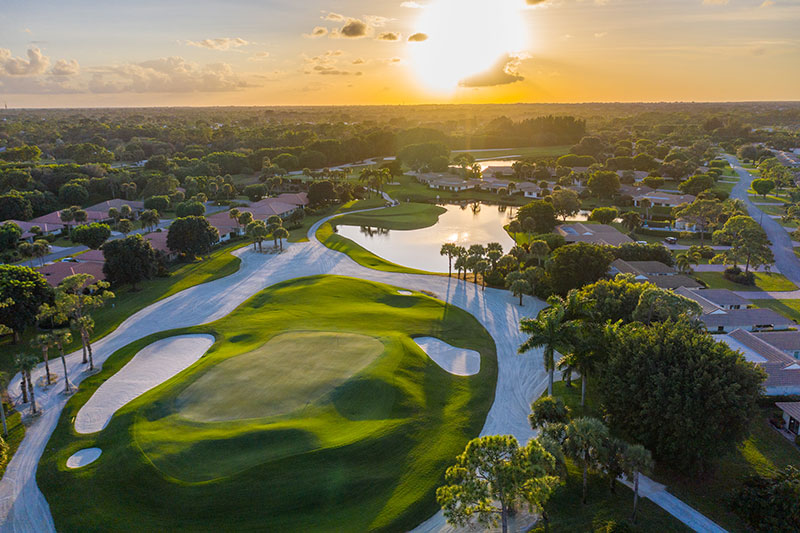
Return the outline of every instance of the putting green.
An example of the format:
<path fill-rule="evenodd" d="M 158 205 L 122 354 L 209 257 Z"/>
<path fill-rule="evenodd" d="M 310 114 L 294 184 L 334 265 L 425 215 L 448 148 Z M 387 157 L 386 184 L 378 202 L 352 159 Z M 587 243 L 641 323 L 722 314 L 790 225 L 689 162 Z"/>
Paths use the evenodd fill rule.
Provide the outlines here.
<path fill-rule="evenodd" d="M 178 397 L 179 414 L 191 420 L 206 422 L 265 417 L 287 413 L 314 403 L 352 376 L 360 371 L 384 352 L 384 345 L 376 338 L 357 334 L 324 332 L 291 332 L 276 336 L 258 349 L 223 361 L 201 376 Z"/>
<path fill-rule="evenodd" d="M 480 432 L 494 397 L 497 369 L 494 342 L 477 320 L 467 313 L 424 294 L 398 294 L 399 287 L 334 276 L 320 276 L 283 282 L 254 296 L 229 315 L 214 323 L 156 334 L 122 348 L 105 362 L 101 373 L 87 378 L 67 404 L 37 470 L 37 483 L 46 496 L 59 531 L 104 531 L 113 523 L 115 531 L 397 531 L 411 529 L 436 512 L 435 491 L 455 456 Z M 217 340 L 200 362 L 122 407 L 103 431 L 88 435 L 75 434 L 71 420 L 98 387 L 145 346 L 161 338 L 190 333 L 212 334 Z M 454 376 L 441 368 L 413 342 L 415 337 L 434 337 L 455 347 L 480 352 L 480 372 L 472 376 Z M 65 462 L 75 451 L 95 447 L 104 450 L 99 459 L 81 469 L 68 469 Z"/>

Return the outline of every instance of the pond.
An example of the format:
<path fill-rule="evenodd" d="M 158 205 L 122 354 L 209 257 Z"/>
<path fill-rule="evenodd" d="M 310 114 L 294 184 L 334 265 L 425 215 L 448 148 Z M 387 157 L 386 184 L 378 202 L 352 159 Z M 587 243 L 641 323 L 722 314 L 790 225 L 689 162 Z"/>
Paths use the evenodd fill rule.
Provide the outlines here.
<path fill-rule="evenodd" d="M 448 258 L 440 255 L 441 245 L 446 242 L 454 242 L 465 247 L 475 244 L 485 244 L 498 241 L 506 254 L 514 246 L 514 242 L 502 227 L 507 224 L 514 218 L 515 208 L 500 206 L 480 205 L 476 211 L 470 206 L 445 205 L 447 212 L 440 216 L 437 224 L 424 229 L 403 231 L 343 225 L 338 227 L 338 234 L 357 243 L 374 254 L 391 262 L 408 267 L 433 272 L 448 272 Z"/>

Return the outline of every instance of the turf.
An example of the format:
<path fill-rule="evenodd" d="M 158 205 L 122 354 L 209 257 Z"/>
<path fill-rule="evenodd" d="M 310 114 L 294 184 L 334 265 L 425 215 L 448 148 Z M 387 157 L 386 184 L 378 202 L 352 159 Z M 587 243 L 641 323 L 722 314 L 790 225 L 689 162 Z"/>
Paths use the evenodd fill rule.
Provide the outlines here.
<path fill-rule="evenodd" d="M 382 228 L 392 230 L 412 230 L 425 228 L 436 224 L 440 216 L 446 212 L 445 208 L 430 204 L 416 203 L 404 203 L 394 207 L 374 211 L 344 215 L 335 219 L 334 224 L 339 225 L 366 226 Z"/>
<path fill-rule="evenodd" d="M 519 147 L 515 148 L 468 152 L 474 157 L 479 159 L 500 158 L 505 158 L 509 156 L 518 156 L 522 158 L 552 157 L 556 157 L 569 153 L 570 145 L 559 145 L 557 146 L 527 147 Z M 458 153 L 453 153 L 452 156 L 458 155 Z"/>
<path fill-rule="evenodd" d="M 276 336 L 255 350 L 228 359 L 214 366 L 191 385 L 178 397 L 179 414 L 192 420 L 204 422 L 267 417 L 289 413 L 315 401 L 346 381 L 384 352 L 384 345 L 374 337 L 338 332 L 290 332 Z"/>
<path fill-rule="evenodd" d="M 445 470 L 470 439 L 479 433 L 492 402 L 497 372 L 495 346 L 489 334 L 470 314 L 422 294 L 398 295 L 396 287 L 341 277 L 323 276 L 289 281 L 264 290 L 218 322 L 149 336 L 120 350 L 107 360 L 101 373 L 88 378 L 68 402 L 39 465 L 37 482 L 49 501 L 58 531 L 102 531 L 113 523 L 116 531 L 219 531 L 242 530 L 305 531 L 395 531 L 411 529 L 436 511 L 435 492 Z M 386 351 L 342 385 L 290 414 L 203 424 L 180 416 L 178 397 L 217 365 L 250 352 L 285 332 L 337 332 L 379 338 Z M 185 333 L 212 333 L 218 341 L 197 364 L 120 409 L 103 432 L 86 436 L 76 434 L 70 423 L 97 387 L 144 347 L 158 339 Z M 433 336 L 455 346 L 477 350 L 481 355 L 481 373 L 470 377 L 451 376 L 428 358 L 411 339 L 415 336 Z M 88 467 L 72 471 L 65 469 L 66 459 L 77 450 L 94 446 L 101 448 L 104 456 Z"/>
<path fill-rule="evenodd" d="M 693 275 L 699 280 L 705 283 L 710 289 L 726 289 L 734 291 L 790 291 L 797 290 L 797 286 L 781 274 L 760 272 L 755 273 L 756 282 L 755 286 L 742 285 L 725 279 L 722 272 L 700 272 Z"/>

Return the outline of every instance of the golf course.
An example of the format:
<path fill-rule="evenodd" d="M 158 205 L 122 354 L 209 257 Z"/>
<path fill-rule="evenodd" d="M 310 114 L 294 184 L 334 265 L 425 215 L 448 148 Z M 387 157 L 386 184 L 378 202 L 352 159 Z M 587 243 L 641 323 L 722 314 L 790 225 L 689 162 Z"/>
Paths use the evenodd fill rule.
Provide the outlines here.
<path fill-rule="evenodd" d="M 113 524 L 116 531 L 210 531 L 266 529 L 278 531 L 334 530 L 346 523 L 349 530 L 399 531 L 413 528 L 436 512 L 435 491 L 454 456 L 481 431 L 494 400 L 498 369 L 495 343 L 480 322 L 467 312 L 423 293 L 372 281 L 329 275 L 286 280 L 260 291 L 224 317 L 210 323 L 151 334 L 115 351 L 105 362 L 101 373 L 88 377 L 66 405 L 38 469 L 37 482 L 48 502 L 58 531 L 101 531 Z M 100 387 L 155 342 L 186 335 L 213 337 L 214 343 L 197 362 L 119 408 L 102 431 L 86 434 L 75 431 L 75 417 Z M 481 354 L 478 374 L 457 376 L 425 353 L 415 338 L 430 337 L 459 350 L 471 350 Z M 93 462 L 79 468 L 67 468 L 67 460 L 78 451 L 92 448 L 103 451 Z"/>

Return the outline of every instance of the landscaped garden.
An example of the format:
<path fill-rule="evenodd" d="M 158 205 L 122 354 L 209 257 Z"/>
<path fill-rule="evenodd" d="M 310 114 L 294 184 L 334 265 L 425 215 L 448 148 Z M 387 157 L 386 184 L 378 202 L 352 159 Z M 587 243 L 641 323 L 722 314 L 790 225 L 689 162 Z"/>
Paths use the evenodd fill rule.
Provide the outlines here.
<path fill-rule="evenodd" d="M 262 291 L 225 318 L 211 324 L 156 334 L 132 343 L 108 358 L 101 373 L 87 379 L 68 403 L 39 466 L 37 481 L 48 500 L 59 531 L 101 530 L 109 526 L 128 531 L 267 529 L 284 531 L 332 530 L 346 523 L 351 530 L 404 530 L 415 526 L 436 512 L 435 490 L 452 460 L 480 430 L 493 400 L 497 371 L 494 341 L 470 314 L 423 294 L 350 278 L 322 276 L 288 281 Z M 101 384 L 153 341 L 188 333 L 212 334 L 217 341 L 198 363 L 121 408 L 102 432 L 80 436 L 72 427 L 73 419 Z M 467 377 L 450 374 L 425 354 L 414 341 L 414 337 L 434 337 L 456 347 L 480 353 L 480 373 Z M 95 447 L 103 451 L 98 461 L 76 470 L 67 469 L 66 461 L 75 451 Z"/>

